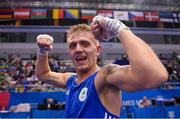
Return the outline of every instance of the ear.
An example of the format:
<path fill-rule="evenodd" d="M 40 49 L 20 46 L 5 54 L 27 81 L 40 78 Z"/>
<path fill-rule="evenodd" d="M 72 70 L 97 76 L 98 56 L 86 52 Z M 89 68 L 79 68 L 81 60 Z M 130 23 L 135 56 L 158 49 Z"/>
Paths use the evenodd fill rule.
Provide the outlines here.
<path fill-rule="evenodd" d="M 97 56 L 99 56 L 101 52 L 101 46 L 99 44 L 97 47 Z"/>

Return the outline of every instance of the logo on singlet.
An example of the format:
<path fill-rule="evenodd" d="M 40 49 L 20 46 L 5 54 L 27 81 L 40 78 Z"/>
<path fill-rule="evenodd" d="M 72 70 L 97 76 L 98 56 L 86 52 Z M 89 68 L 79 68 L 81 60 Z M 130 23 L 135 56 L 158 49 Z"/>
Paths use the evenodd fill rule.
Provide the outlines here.
<path fill-rule="evenodd" d="M 68 89 L 65 94 L 68 95 L 69 95 L 69 89 Z"/>
<path fill-rule="evenodd" d="M 87 96 L 87 94 L 88 88 L 84 87 L 85 88 L 81 89 L 79 96 L 79 99 L 81 102 L 85 100 Z"/>

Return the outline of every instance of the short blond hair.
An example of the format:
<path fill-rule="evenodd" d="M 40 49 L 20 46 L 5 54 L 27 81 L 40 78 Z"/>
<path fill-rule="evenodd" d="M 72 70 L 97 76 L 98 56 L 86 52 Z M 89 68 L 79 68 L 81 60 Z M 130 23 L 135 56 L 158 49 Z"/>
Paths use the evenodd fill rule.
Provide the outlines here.
<path fill-rule="evenodd" d="M 67 32 L 67 41 L 69 39 L 74 32 L 85 31 L 83 32 L 88 32 L 92 33 L 92 31 L 90 26 L 86 24 L 76 24 L 78 25 L 74 25 L 70 27 L 70 28 Z M 95 42 L 98 46 L 99 45 L 99 41 L 95 40 Z M 92 35 L 93 35 L 94 34 L 92 34 Z"/>
<path fill-rule="evenodd" d="M 88 31 L 86 32 L 91 32 L 91 29 L 89 25 L 85 24 L 77 24 L 79 25 L 75 25 L 71 26 L 67 33 L 67 38 L 69 38 L 74 32 L 81 31 L 86 31 L 84 32 Z"/>

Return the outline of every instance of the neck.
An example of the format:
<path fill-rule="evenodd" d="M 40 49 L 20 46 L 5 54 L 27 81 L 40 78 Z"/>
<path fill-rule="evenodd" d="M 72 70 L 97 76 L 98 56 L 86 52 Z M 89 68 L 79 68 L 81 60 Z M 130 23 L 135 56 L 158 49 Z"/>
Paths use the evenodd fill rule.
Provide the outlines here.
<path fill-rule="evenodd" d="M 79 84 L 85 80 L 91 75 L 98 71 L 100 68 L 101 67 L 98 67 L 97 65 L 91 69 L 87 70 L 76 71 L 78 76 L 77 80 L 76 81 L 77 84 Z"/>

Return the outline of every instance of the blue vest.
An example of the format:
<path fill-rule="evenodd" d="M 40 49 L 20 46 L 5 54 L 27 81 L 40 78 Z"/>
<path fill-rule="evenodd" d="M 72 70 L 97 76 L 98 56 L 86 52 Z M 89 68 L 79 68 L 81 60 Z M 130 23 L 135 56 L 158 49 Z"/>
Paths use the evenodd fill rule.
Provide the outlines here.
<path fill-rule="evenodd" d="M 102 118 L 109 119 L 118 118 L 118 117 L 108 111 L 103 105 L 100 100 L 94 85 L 94 80 L 97 73 L 94 73 L 94 74 L 90 76 L 84 81 L 81 84 L 77 85 L 75 81 L 75 80 L 77 77 L 77 75 L 75 75 L 71 77 L 67 80 L 67 89 L 66 96 L 67 94 L 66 101 L 66 112 L 65 114 L 67 118 Z"/>

